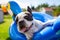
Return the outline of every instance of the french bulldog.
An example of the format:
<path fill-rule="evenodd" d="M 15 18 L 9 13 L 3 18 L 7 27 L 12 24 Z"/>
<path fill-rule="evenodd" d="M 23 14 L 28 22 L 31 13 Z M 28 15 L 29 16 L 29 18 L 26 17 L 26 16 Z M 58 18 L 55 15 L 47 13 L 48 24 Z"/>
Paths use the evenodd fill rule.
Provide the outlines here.
<path fill-rule="evenodd" d="M 47 25 L 52 23 L 56 20 L 55 19 L 51 21 L 48 21 L 44 23 L 38 20 L 34 19 L 33 15 L 32 14 L 32 10 L 28 5 L 27 11 L 26 12 L 22 12 L 17 15 L 15 19 L 17 26 L 18 33 L 19 32 L 25 34 L 27 38 L 27 40 L 30 40 L 32 37 L 34 32 L 36 32 L 47 26 Z"/>

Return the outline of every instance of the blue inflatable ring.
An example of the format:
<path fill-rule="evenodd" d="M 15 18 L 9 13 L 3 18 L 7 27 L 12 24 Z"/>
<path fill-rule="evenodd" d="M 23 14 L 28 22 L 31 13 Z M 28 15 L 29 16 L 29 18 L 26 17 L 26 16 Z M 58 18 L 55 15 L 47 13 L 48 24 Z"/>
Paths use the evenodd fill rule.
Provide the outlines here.
<path fill-rule="evenodd" d="M 59 24 L 60 24 L 60 17 L 57 18 L 57 20 L 52 27 L 47 27 L 42 30 L 42 31 L 38 31 L 38 32 L 34 33 L 33 37 L 32 37 L 32 40 L 47 40 L 47 39 L 50 39 L 52 37 L 53 38 L 54 35 L 56 35 L 56 32 L 59 30 L 60 30 L 60 25 Z M 24 34 L 20 33 L 17 31 L 17 26 L 15 21 L 11 25 L 9 30 L 10 37 L 12 40 L 27 40 L 26 36 Z M 52 20 L 54 18 L 49 15 L 43 13 L 39 13 L 39 12 L 33 12 L 33 16 L 35 19 L 37 19 L 37 20 L 41 20 L 42 22 L 46 22 L 47 20 Z M 42 19 L 44 19 L 42 20 Z M 59 26 L 59 27 L 58 27 Z"/>
<path fill-rule="evenodd" d="M 21 11 L 22 13 L 22 10 L 20 6 L 19 6 L 17 2 L 13 1 L 9 1 L 11 11 L 13 12 L 13 20 L 15 20 L 16 15 L 20 13 Z"/>

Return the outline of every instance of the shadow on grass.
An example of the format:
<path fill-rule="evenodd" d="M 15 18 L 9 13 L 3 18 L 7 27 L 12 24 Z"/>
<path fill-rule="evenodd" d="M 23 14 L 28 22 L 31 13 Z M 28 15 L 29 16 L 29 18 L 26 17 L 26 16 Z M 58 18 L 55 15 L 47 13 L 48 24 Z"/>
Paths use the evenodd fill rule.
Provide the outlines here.
<path fill-rule="evenodd" d="M 6 40 L 11 40 L 9 36 Z"/>
<path fill-rule="evenodd" d="M 2 22 L 0 22 L 0 24 L 2 24 L 6 22 L 4 21 Z"/>

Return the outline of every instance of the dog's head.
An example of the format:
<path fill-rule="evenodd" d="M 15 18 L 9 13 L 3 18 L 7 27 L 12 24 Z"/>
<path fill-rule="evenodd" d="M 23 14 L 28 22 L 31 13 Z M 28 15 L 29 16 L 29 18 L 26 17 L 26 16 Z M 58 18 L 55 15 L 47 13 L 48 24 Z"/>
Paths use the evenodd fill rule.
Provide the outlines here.
<path fill-rule="evenodd" d="M 16 20 L 18 31 L 23 32 L 21 33 L 26 32 L 26 30 L 30 28 L 33 23 L 32 11 L 30 7 L 28 7 L 27 10 L 27 12 L 22 12 L 16 16 Z"/>

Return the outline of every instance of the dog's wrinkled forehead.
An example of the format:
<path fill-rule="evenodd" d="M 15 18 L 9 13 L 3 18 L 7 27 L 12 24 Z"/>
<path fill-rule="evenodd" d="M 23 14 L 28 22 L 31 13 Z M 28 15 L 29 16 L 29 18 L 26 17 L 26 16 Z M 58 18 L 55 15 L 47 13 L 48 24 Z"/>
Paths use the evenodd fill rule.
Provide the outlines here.
<path fill-rule="evenodd" d="M 24 12 L 24 14 L 30 14 L 30 12 L 26 12 L 28 11 Z"/>
<path fill-rule="evenodd" d="M 22 17 L 29 15 L 27 14 L 31 14 L 28 12 L 22 12 L 17 15 L 18 18 L 24 18 Z"/>
<path fill-rule="evenodd" d="M 23 12 L 19 13 L 16 17 L 16 21 L 20 21 L 25 19 L 23 18 L 28 15 L 26 14 L 29 14 L 29 12 Z"/>

